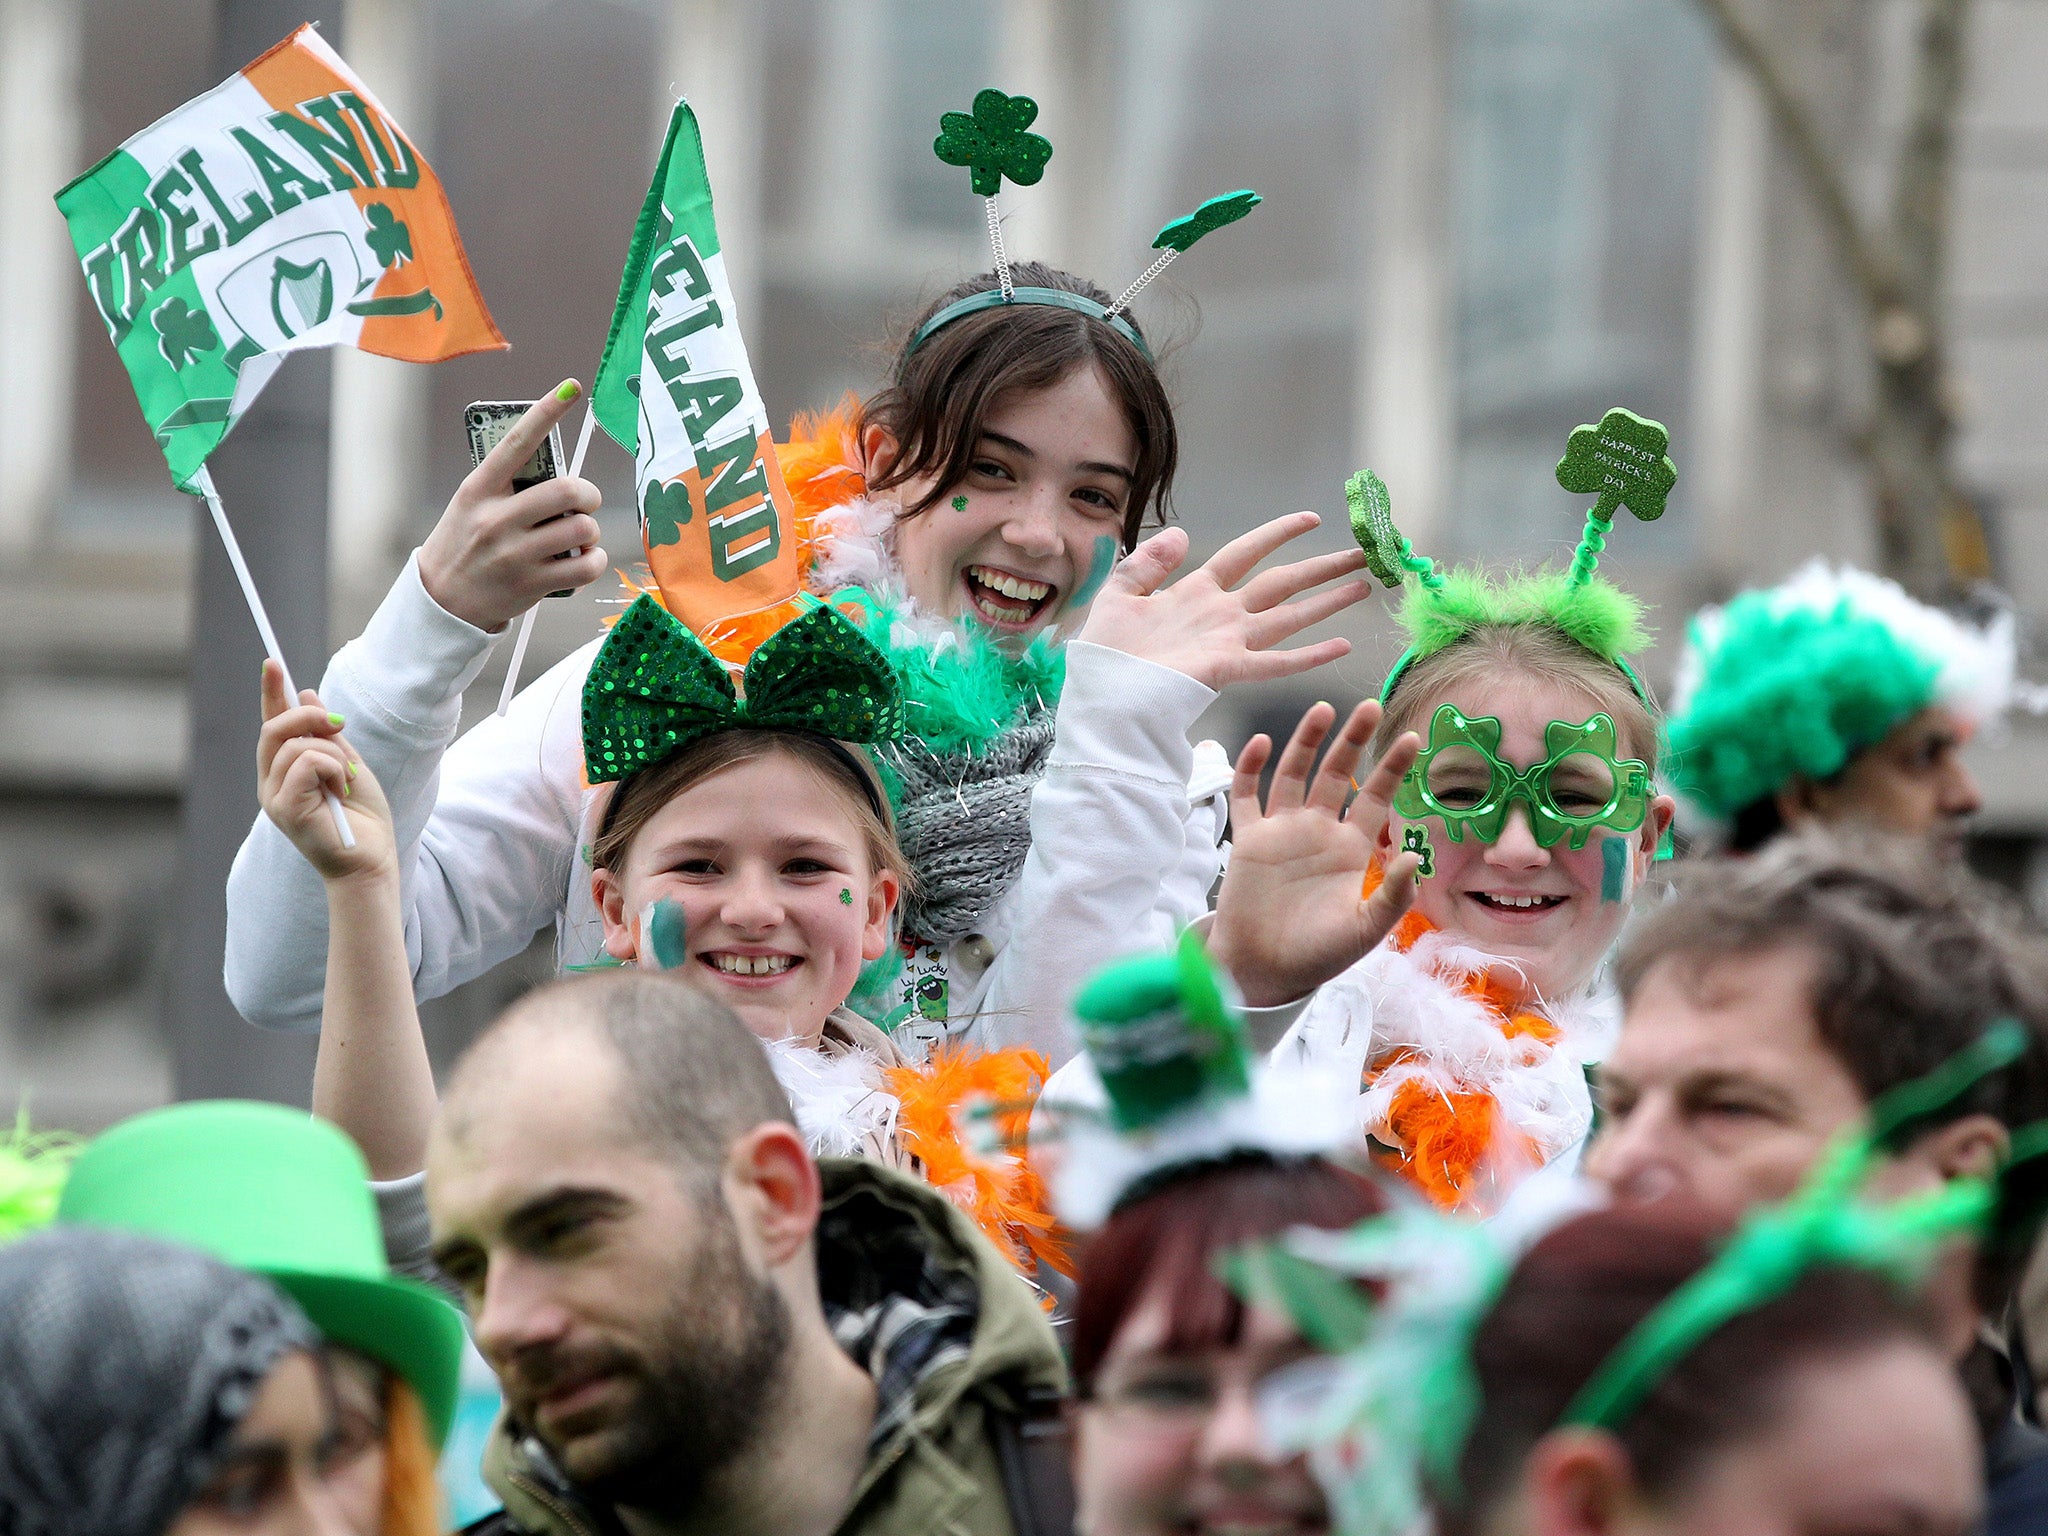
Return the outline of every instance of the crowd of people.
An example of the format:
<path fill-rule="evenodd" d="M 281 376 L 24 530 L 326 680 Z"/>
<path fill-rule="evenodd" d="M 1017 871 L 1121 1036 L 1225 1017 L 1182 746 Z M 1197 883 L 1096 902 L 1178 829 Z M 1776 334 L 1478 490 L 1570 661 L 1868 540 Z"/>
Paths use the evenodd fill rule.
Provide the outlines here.
<path fill-rule="evenodd" d="M 1175 417 L 1142 331 L 1092 282 L 1028 261 L 968 280 L 920 315 L 878 394 L 796 422 L 778 452 L 812 600 L 735 662 L 637 580 L 608 628 L 463 735 L 462 696 L 519 614 L 606 571 L 593 484 L 513 477 L 581 394 L 573 380 L 539 401 L 465 482 L 363 632 L 299 698 L 265 667 L 257 820 L 228 882 L 228 991 L 253 1024 L 320 1034 L 311 1114 L 233 1102 L 172 1105 L 78 1144 L 17 1132 L 0 1174 L 0 1536 L 422 1536 L 447 1528 L 435 1481 L 470 1340 L 503 1389 L 481 1472 L 503 1507 L 473 1528 L 496 1535 L 1061 1536 L 1731 1532 L 1912 1536 L 2048 1530 L 2048 1455 L 2028 1343 L 2048 1330 L 2028 1274 L 2048 1196 L 2048 949 L 2012 905 L 1967 873 L 1961 836 L 1979 800 L 1962 748 L 2013 703 L 2012 622 L 1965 623 L 1866 573 L 1818 565 L 1693 618 L 1668 713 L 1631 661 L 1648 643 L 1638 603 L 1597 571 L 1618 510 L 1656 517 L 1671 483 L 1662 429 L 1620 410 L 1572 435 L 1560 486 L 1599 497 L 1569 555 L 1534 572 L 1438 567 L 1399 535 L 1373 476 L 1348 487 L 1356 549 L 1303 555 L 1313 512 L 1253 526 L 1195 569 L 1167 512 L 1179 451 Z M 1409 645 L 1376 698 L 1226 754 L 1190 731 L 1220 691 L 1312 674 L 1350 647 L 1296 636 L 1373 595 L 1375 578 L 1399 597 Z M 511 1006 L 437 1083 L 415 1010 L 554 928 L 562 976 Z"/>

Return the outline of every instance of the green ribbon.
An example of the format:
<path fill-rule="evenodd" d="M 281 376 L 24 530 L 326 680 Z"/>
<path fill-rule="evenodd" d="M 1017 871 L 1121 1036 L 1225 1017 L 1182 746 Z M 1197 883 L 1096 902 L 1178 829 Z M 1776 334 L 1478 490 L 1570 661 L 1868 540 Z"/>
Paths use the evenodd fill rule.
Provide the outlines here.
<path fill-rule="evenodd" d="M 820 603 L 760 644 L 745 667 L 739 691 L 725 667 L 686 626 L 644 593 L 621 616 L 594 659 L 583 693 L 583 733 L 587 777 L 592 784 L 615 781 L 659 763 L 701 736 L 730 729 L 804 731 L 845 742 L 876 743 L 901 734 L 902 710 L 897 679 L 884 655 L 835 609 Z"/>

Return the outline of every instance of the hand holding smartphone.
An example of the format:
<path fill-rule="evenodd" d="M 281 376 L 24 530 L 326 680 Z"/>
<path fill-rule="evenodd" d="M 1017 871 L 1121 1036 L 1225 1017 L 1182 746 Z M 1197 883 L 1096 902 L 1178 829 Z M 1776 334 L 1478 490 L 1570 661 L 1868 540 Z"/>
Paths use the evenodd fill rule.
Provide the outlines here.
<path fill-rule="evenodd" d="M 464 413 L 473 466 L 478 466 L 536 402 L 530 401 L 479 401 L 468 404 Z M 512 476 L 511 485 L 515 493 L 562 475 L 564 460 L 562 436 L 558 425 L 538 444 L 532 457 Z M 572 596 L 574 588 L 548 593 L 550 597 Z M 582 555 L 580 547 L 559 557 L 566 559 Z"/>

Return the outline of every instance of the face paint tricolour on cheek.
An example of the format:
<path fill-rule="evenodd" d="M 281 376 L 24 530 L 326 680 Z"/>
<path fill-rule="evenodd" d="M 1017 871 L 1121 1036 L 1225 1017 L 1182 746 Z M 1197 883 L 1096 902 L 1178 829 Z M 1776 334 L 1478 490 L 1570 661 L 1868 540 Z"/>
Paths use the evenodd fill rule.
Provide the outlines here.
<path fill-rule="evenodd" d="M 684 911 L 680 903 L 669 897 L 663 897 L 648 905 L 642 915 L 640 929 L 639 962 L 644 969 L 675 970 L 687 962 L 686 923 Z"/>
<path fill-rule="evenodd" d="M 1108 534 L 1096 537 L 1089 572 L 1070 600 L 1069 611 L 1077 611 L 1086 607 L 1099 592 L 1115 565 L 1119 546 L 1117 539 Z"/>
<path fill-rule="evenodd" d="M 1632 876 L 1632 861 L 1627 840 L 1619 837 L 1610 837 L 1603 840 L 1602 849 L 1603 868 L 1601 898 L 1604 903 L 1618 903 L 1628 900 Z"/>

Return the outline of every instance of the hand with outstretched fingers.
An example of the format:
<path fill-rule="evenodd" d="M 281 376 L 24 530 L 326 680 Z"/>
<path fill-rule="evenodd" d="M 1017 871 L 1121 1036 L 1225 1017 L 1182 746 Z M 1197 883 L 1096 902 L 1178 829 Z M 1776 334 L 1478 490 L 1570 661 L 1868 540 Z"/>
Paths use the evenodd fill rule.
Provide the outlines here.
<path fill-rule="evenodd" d="M 551 593 L 586 586 L 608 568 L 594 514 L 603 502 L 598 488 L 588 480 L 560 477 L 514 492 L 511 480 L 582 395 L 581 385 L 570 379 L 535 403 L 462 483 L 419 552 L 419 574 L 428 593 L 443 609 L 480 629 L 493 633 Z"/>
<path fill-rule="evenodd" d="M 1339 581 L 1363 568 L 1365 558 L 1357 548 L 1309 558 L 1252 574 L 1259 562 L 1320 524 L 1318 514 L 1304 511 L 1275 519 L 1232 540 L 1198 569 L 1170 585 L 1165 584 L 1188 556 L 1185 530 L 1171 527 L 1151 537 L 1118 563 L 1090 607 L 1076 638 L 1158 663 L 1218 690 L 1238 682 L 1267 682 L 1304 672 L 1347 655 L 1350 641 L 1335 637 L 1291 649 L 1276 649 L 1280 642 L 1366 598 L 1371 584 L 1360 580 Z"/>
<path fill-rule="evenodd" d="M 1394 854 L 1377 889 L 1362 899 L 1364 881 L 1387 824 L 1393 795 L 1419 753 L 1419 738 L 1409 732 L 1396 739 L 1353 798 L 1353 776 L 1380 718 L 1380 704 L 1368 700 L 1353 711 L 1312 777 L 1309 770 L 1336 717 L 1332 706 L 1318 702 L 1305 713 L 1281 755 L 1263 806 L 1258 783 L 1273 748 L 1268 736 L 1254 736 L 1239 755 L 1231 793 L 1231 852 L 1208 941 L 1209 955 L 1231 972 L 1250 1007 L 1271 1007 L 1301 999 L 1357 962 L 1383 941 L 1411 906 L 1416 892 L 1418 856 L 1409 850 Z"/>
<path fill-rule="evenodd" d="M 302 690 L 296 706 L 286 695 L 281 667 L 273 660 L 265 660 L 262 671 L 262 724 L 257 753 L 259 800 L 266 815 L 305 856 L 326 881 L 397 877 L 397 858 L 391 812 L 376 778 L 342 736 L 343 718 L 330 713 L 313 690 Z M 324 798 L 329 790 L 340 800 L 355 838 L 354 848 L 343 848 Z"/>

